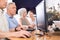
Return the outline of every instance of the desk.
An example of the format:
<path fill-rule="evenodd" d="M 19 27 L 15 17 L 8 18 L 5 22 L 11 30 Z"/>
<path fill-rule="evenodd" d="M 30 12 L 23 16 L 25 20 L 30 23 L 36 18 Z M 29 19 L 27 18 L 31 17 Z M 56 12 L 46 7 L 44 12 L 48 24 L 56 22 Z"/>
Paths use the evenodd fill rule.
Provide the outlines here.
<path fill-rule="evenodd" d="M 35 34 L 33 33 L 35 32 L 33 32 L 31 37 L 29 38 L 10 38 L 10 40 L 45 40 L 43 39 L 48 40 L 60 40 L 60 36 L 56 36 L 52 35 L 51 36 L 47 35 L 45 35 L 41 37 L 36 38 Z"/>
<path fill-rule="evenodd" d="M 60 36 L 52 36 L 49 38 L 50 37 L 46 37 L 46 40 L 60 40 Z M 37 40 L 33 38 L 33 37 L 31 38 L 11 38 L 11 40 Z M 43 36 L 42 38 L 41 36 L 40 40 L 44 40 Z"/>

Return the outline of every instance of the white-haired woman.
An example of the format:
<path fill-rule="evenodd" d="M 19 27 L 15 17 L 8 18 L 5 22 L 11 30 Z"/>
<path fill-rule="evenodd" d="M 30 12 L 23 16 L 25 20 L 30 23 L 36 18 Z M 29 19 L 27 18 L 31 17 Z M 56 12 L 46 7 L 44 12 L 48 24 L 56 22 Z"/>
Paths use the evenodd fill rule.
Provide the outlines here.
<path fill-rule="evenodd" d="M 22 8 L 18 10 L 18 14 L 20 15 L 20 24 L 23 26 L 27 27 L 28 29 L 28 27 L 33 28 L 35 26 L 32 24 L 30 24 L 27 18 L 27 12 L 26 8 Z"/>

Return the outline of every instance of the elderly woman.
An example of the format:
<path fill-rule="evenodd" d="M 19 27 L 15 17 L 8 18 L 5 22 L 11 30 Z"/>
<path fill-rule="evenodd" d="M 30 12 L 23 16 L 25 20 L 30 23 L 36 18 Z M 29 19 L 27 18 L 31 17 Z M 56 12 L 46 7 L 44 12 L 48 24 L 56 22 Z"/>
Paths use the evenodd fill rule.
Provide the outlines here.
<path fill-rule="evenodd" d="M 30 23 L 27 18 L 27 10 L 24 8 L 22 8 L 18 10 L 18 14 L 20 15 L 20 20 L 19 18 L 21 26 L 23 26 L 29 28 L 33 28 L 34 26 L 34 24 L 30 24 Z"/>

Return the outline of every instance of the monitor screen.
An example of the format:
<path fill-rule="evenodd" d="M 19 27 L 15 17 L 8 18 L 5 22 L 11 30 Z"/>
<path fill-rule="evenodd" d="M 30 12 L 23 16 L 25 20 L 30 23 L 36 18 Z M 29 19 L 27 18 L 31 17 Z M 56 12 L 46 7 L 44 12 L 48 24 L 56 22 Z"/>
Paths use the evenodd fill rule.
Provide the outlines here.
<path fill-rule="evenodd" d="M 45 3 L 44 5 L 44 0 L 42 0 L 36 7 L 36 14 L 37 18 L 36 16 L 37 22 L 37 29 L 44 31 L 46 31 L 47 27 L 46 26 L 46 14 L 44 10 L 46 9 L 44 7 Z"/>

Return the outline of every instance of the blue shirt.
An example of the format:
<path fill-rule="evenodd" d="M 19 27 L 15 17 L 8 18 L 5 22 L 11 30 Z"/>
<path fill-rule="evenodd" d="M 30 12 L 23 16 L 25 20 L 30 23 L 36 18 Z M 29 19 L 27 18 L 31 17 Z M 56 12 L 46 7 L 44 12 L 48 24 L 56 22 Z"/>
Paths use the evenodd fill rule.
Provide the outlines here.
<path fill-rule="evenodd" d="M 7 14 L 5 14 L 9 25 L 9 29 L 10 29 L 14 28 L 18 26 L 18 23 L 16 19 L 15 18 L 10 16 L 6 13 Z"/>

